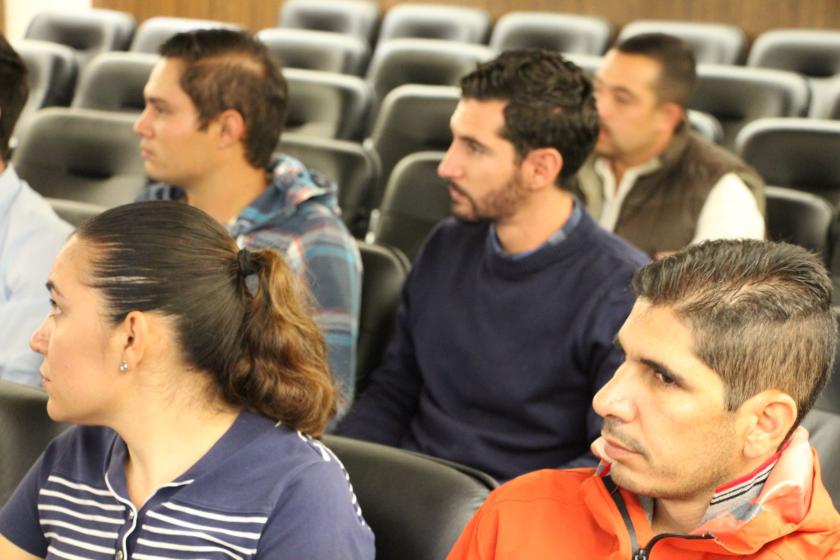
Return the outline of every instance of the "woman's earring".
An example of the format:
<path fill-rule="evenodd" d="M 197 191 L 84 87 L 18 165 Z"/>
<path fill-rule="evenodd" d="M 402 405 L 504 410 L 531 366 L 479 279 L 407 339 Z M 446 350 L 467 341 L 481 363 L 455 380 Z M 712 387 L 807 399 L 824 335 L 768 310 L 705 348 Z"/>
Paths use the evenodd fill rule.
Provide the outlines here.
<path fill-rule="evenodd" d="M 121 361 L 119 365 L 119 372 L 124 373 L 128 371 L 129 367 L 126 361 Z"/>

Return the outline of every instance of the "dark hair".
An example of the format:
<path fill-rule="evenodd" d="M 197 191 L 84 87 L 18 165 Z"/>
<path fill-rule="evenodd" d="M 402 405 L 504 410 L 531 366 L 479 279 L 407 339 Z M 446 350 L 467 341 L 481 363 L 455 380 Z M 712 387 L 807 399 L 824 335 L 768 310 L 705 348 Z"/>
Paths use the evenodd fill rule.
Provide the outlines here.
<path fill-rule="evenodd" d="M 2 34 L 0 34 L 0 159 L 7 160 L 9 155 L 9 140 L 28 97 L 27 69 L 19 55 L 11 46 Z"/>
<path fill-rule="evenodd" d="M 288 88 L 278 63 L 270 54 L 265 45 L 246 32 L 226 29 L 203 29 L 175 34 L 158 49 L 162 57 L 182 59 L 186 66 L 180 79 L 180 86 L 190 98 L 197 109 L 200 129 L 206 128 L 212 119 L 227 109 L 234 109 L 242 115 L 246 128 L 245 148 L 248 162 L 255 167 L 262 168 L 267 166 L 279 140 L 284 124 L 287 110 Z"/>
<path fill-rule="evenodd" d="M 305 288 L 276 252 L 266 249 L 242 252 L 222 226 L 200 210 L 183 203 L 154 201 L 131 204 L 110 209 L 80 225 L 75 235 L 93 251 L 92 270 L 85 282 L 104 296 L 108 321 L 116 325 L 132 311 L 156 311 L 172 318 L 183 360 L 197 370 L 210 374 L 221 397 L 232 405 L 242 406 L 317 437 L 336 410 L 336 387 L 328 371 L 324 338 L 304 302 Z"/>
<path fill-rule="evenodd" d="M 504 110 L 505 124 L 500 136 L 511 142 L 519 158 L 524 158 L 531 150 L 548 147 L 556 148 L 563 156 L 563 166 L 557 182 L 562 186 L 572 179 L 586 159 L 596 142 L 600 125 L 591 83 L 580 69 L 557 52 L 544 49 L 517 49 L 503 52 L 493 60 L 478 65 L 476 70 L 463 77 L 460 83 L 463 97 L 481 100 L 500 100 L 508 102 Z"/>
<path fill-rule="evenodd" d="M 656 305 L 667 305 L 692 327 L 695 354 L 722 378 L 727 391 L 727 408 L 734 411 L 747 399 L 766 389 L 776 388 L 790 395 L 797 404 L 798 414 L 794 428 L 811 408 L 830 375 L 837 343 L 837 326 L 831 310 L 831 281 L 820 259 L 798 246 L 753 240 L 717 240 L 690 247 L 671 256 L 645 266 L 634 277 L 633 288 L 638 296 Z"/>
<path fill-rule="evenodd" d="M 615 46 L 617 51 L 627 54 L 641 55 L 654 59 L 660 66 L 660 74 L 655 89 L 657 97 L 660 102 L 674 102 L 685 108 L 696 83 L 696 65 L 694 53 L 686 42 L 676 37 L 661 33 L 648 33 L 629 37 Z"/>

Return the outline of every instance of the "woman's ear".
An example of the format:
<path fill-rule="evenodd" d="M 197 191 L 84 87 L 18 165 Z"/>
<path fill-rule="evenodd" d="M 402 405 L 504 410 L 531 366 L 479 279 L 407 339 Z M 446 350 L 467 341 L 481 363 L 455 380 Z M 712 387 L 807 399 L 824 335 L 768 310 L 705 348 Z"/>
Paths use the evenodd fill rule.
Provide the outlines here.
<path fill-rule="evenodd" d="M 123 373 L 137 369 L 145 354 L 150 336 L 150 323 L 145 313 L 138 311 L 131 311 L 125 318 L 118 328 L 116 344 L 119 346 L 121 361 L 118 365 L 118 369 Z"/>

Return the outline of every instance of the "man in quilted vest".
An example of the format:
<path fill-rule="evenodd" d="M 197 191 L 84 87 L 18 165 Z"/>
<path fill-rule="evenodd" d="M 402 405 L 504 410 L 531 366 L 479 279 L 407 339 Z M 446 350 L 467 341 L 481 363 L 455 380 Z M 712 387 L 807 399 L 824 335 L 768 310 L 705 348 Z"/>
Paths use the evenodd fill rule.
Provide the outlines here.
<path fill-rule="evenodd" d="M 579 172 L 577 187 L 590 212 L 602 226 L 627 240 L 655 258 L 703 240 L 725 238 L 764 238 L 763 209 L 764 205 L 763 182 L 757 173 L 732 153 L 692 132 L 686 120 L 686 106 L 696 81 L 694 54 L 682 40 L 663 34 L 646 34 L 627 39 L 608 52 L 594 82 L 601 128 L 593 154 Z"/>

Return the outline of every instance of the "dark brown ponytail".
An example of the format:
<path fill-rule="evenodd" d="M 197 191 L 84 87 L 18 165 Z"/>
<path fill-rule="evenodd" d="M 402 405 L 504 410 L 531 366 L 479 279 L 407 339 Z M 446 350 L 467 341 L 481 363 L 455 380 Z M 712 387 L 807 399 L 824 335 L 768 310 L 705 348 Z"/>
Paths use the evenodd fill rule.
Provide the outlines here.
<path fill-rule="evenodd" d="M 224 391 L 229 400 L 238 400 L 265 416 L 278 419 L 289 426 L 315 436 L 321 435 L 329 419 L 336 414 L 336 387 L 329 373 L 323 333 L 315 323 L 305 303 L 308 298 L 304 292 L 305 288 L 276 252 L 266 249 L 253 251 L 241 250 L 237 258 L 242 276 L 243 297 L 249 302 L 242 326 L 243 356 L 239 363 L 228 373 Z"/>
<path fill-rule="evenodd" d="M 111 209 L 82 224 L 76 234 L 81 242 L 91 245 L 93 253 L 89 284 L 103 294 L 109 320 L 116 325 L 131 311 L 157 311 L 174 319 L 176 342 L 189 366 L 210 376 L 224 401 L 241 406 L 317 437 L 336 410 L 337 391 L 328 369 L 324 338 L 307 309 L 305 287 L 275 252 L 267 249 L 240 252 L 233 239 L 218 223 L 201 211 L 182 203 L 157 201 L 131 204 Z"/>

